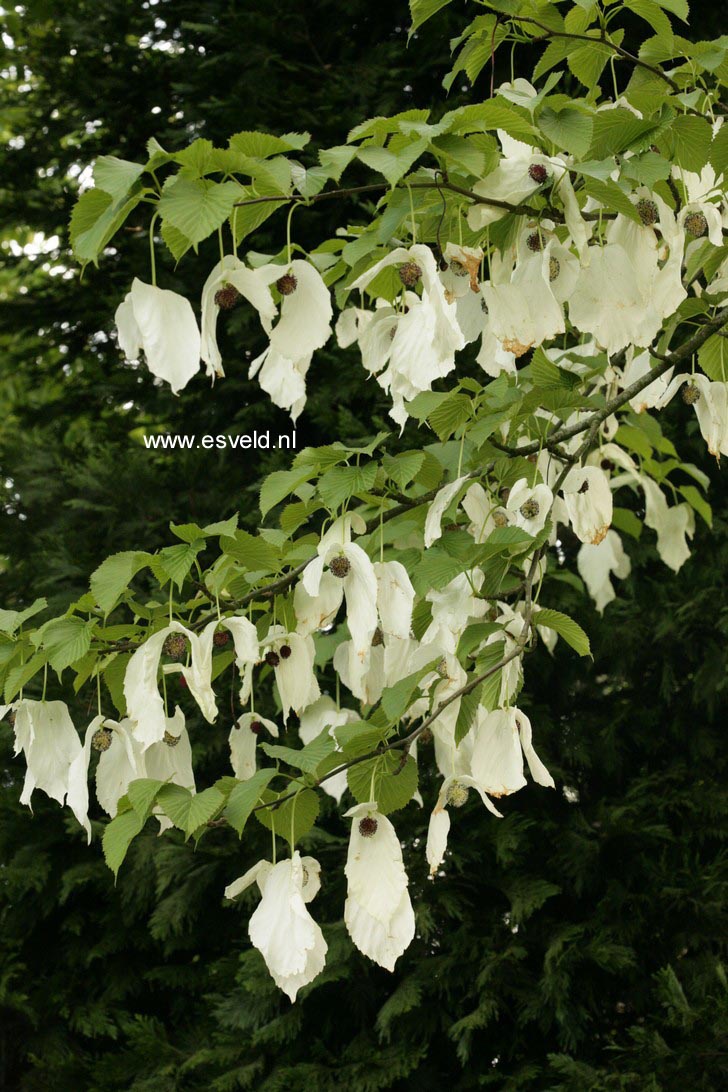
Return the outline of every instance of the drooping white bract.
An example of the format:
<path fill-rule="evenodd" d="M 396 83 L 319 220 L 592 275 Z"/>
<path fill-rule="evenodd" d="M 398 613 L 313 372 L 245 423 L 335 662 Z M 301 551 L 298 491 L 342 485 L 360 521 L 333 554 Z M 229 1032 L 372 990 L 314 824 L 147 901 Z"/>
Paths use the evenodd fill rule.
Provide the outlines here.
<path fill-rule="evenodd" d="M 488 602 L 478 597 L 477 593 L 483 583 L 484 573 L 478 568 L 459 574 L 441 589 L 428 592 L 425 597 L 432 606 L 432 620 L 422 638 L 422 644 L 436 644 L 445 651 L 455 653 L 459 639 L 469 623 L 482 617 L 488 610 Z"/>
<path fill-rule="evenodd" d="M 286 265 L 270 264 L 255 269 L 255 274 L 261 284 L 269 285 L 275 283 L 281 295 L 281 302 L 278 320 L 273 326 L 265 313 L 261 312 L 261 320 L 269 335 L 269 346 L 250 364 L 249 377 L 259 376 L 260 385 L 279 407 L 290 411 L 294 422 L 302 410 L 306 399 L 305 379 L 313 353 L 327 342 L 331 333 L 332 308 L 330 294 L 318 270 L 310 263 L 300 259 L 295 259 Z"/>
<path fill-rule="evenodd" d="M 341 708 L 327 695 L 322 695 L 301 713 L 299 725 L 299 735 L 303 744 L 308 744 L 325 732 L 336 740 L 334 729 L 349 723 L 355 723 L 361 719 L 360 714 L 348 708 Z M 338 802 L 347 788 L 347 776 L 345 770 L 328 778 L 321 783 L 321 788 Z"/>
<path fill-rule="evenodd" d="M 231 765 L 236 778 L 242 781 L 251 778 L 256 771 L 256 747 L 258 739 L 258 731 L 253 730 L 253 726 L 261 725 L 269 731 L 274 737 L 278 737 L 278 726 L 273 722 L 253 712 L 246 712 L 240 716 L 231 729 L 228 738 Z"/>
<path fill-rule="evenodd" d="M 673 397 L 683 384 L 688 383 L 692 389 L 692 402 L 703 438 L 706 442 L 710 454 L 719 459 L 721 455 L 728 455 L 728 382 L 712 381 L 700 372 L 693 375 L 682 373 L 674 378 L 667 388 L 659 406 L 665 406 Z"/>
<path fill-rule="evenodd" d="M 451 822 L 448 806 L 460 807 L 466 802 L 469 788 L 475 789 L 487 809 L 498 818 L 502 818 L 502 814 L 497 810 L 477 781 L 472 776 L 461 774 L 445 778 L 441 787 L 435 807 L 430 815 L 426 846 L 426 857 L 429 867 L 430 877 L 434 876 L 444 859 Z"/>
<path fill-rule="evenodd" d="M 492 262 L 492 278 L 483 285 L 483 294 L 488 311 L 489 329 L 501 344 L 503 349 L 518 358 L 534 346 L 538 346 L 565 331 L 564 309 L 552 290 L 549 247 L 541 252 L 521 257 L 509 279 L 503 279 L 503 272 L 508 266 L 503 262 L 503 270 L 498 274 L 496 265 Z"/>
<path fill-rule="evenodd" d="M 595 603 L 596 609 L 602 614 L 608 603 L 614 599 L 616 595 L 610 578 L 612 574 L 621 579 L 627 578 L 631 570 L 631 560 L 624 550 L 620 536 L 611 528 L 603 540 L 597 545 L 585 543 L 580 547 L 577 557 L 577 565 L 578 571 Z"/>
<path fill-rule="evenodd" d="M 354 653 L 364 665 L 377 624 L 377 581 L 372 563 L 363 549 L 351 540 L 352 527 L 360 531 L 366 529 L 361 518 L 348 515 L 335 521 L 322 537 L 317 548 L 317 556 L 307 566 L 300 580 L 308 594 L 314 600 L 318 595 L 325 567 L 329 565 L 329 572 L 339 583 L 339 603 L 345 596 L 348 627 L 351 635 Z M 332 594 L 330 582 L 327 596 Z"/>
<path fill-rule="evenodd" d="M 147 776 L 143 748 L 133 735 L 134 722 L 126 718 L 121 721 L 105 720 L 102 725 L 112 732 L 111 740 L 107 750 L 100 753 L 95 776 L 96 794 L 99 804 L 112 819 L 116 816 L 119 799 L 126 793 L 131 782 Z"/>
<path fill-rule="evenodd" d="M 133 725 L 132 733 L 144 749 L 162 740 L 166 729 L 166 721 L 164 704 L 157 681 L 158 670 L 164 644 L 170 633 L 175 632 L 183 634 L 188 640 L 195 635 L 179 623 L 173 622 L 147 639 L 132 655 L 126 669 L 123 686 L 128 716 Z"/>
<path fill-rule="evenodd" d="M 65 703 L 61 701 L 41 701 L 22 699 L 14 704 L 15 720 L 15 755 L 23 752 L 26 763 L 26 771 L 20 803 L 30 805 L 33 791 L 38 788 L 63 806 L 68 792 L 70 770 L 74 762 L 82 752 L 82 745 Z"/>
<path fill-rule="evenodd" d="M 685 502 L 669 506 L 661 489 L 652 479 L 642 474 L 638 479 L 645 493 L 645 525 L 656 531 L 658 553 L 665 564 L 677 573 L 691 554 L 686 540 L 693 537 L 695 529 L 695 518 L 693 508 Z"/>
<path fill-rule="evenodd" d="M 255 307 L 266 330 L 270 330 L 277 311 L 268 282 L 255 270 L 248 267 L 234 255 L 226 255 L 214 266 L 203 287 L 201 306 L 201 357 L 207 368 L 208 376 L 213 379 L 224 375 L 221 355 L 218 347 L 216 327 L 220 308 L 216 298 L 219 291 L 231 286 Z"/>
<path fill-rule="evenodd" d="M 314 670 L 315 646 L 312 636 L 293 632 L 287 632 L 282 625 L 270 626 L 267 636 L 261 643 L 261 654 L 266 651 L 275 653 L 278 662 L 274 664 L 275 680 L 282 706 L 283 720 L 287 720 L 291 709 L 298 713 L 318 698 L 320 694 L 320 689 Z M 281 655 L 281 649 L 287 649 L 289 653 Z"/>
<path fill-rule="evenodd" d="M 410 634 L 415 591 L 405 567 L 397 560 L 381 562 L 375 562 L 373 566 L 377 585 L 377 609 L 384 638 L 391 636 L 403 639 L 408 638 Z"/>
<path fill-rule="evenodd" d="M 92 738 L 105 721 L 103 715 L 97 715 L 91 722 L 87 728 L 83 745 L 69 767 L 67 797 L 66 802 L 73 812 L 81 826 L 86 830 L 88 844 L 91 840 L 91 826 L 88 818 L 89 800 L 88 775 Z"/>
<path fill-rule="evenodd" d="M 515 205 L 522 203 L 545 184 L 553 181 L 554 173 L 563 174 L 564 166 L 558 159 L 548 157 L 526 144 L 511 137 L 504 130 L 498 130 L 497 134 L 504 155 L 494 170 L 472 187 L 474 192 L 483 199 Z M 478 232 L 508 214 L 508 209 L 485 203 L 473 203 L 468 211 L 468 224 L 472 231 Z M 542 167 L 544 173 L 529 170 L 535 166 Z"/>
<path fill-rule="evenodd" d="M 549 486 L 543 483 L 531 486 L 526 478 L 521 478 L 514 485 L 510 491 L 506 505 L 506 510 L 512 514 L 509 523 L 535 536 L 542 530 L 549 515 L 553 501 L 553 494 Z"/>
<path fill-rule="evenodd" d="M 251 688 L 253 667 L 259 658 L 259 644 L 255 625 L 245 616 L 234 616 L 212 620 L 198 635 L 188 630 L 187 635 L 190 645 L 190 665 L 173 664 L 165 665 L 165 673 L 182 673 L 188 688 L 208 723 L 212 723 L 217 715 L 216 697 L 212 686 L 213 652 L 215 635 L 219 629 L 227 629 L 233 638 L 235 661 L 241 680 L 239 695 L 241 703 L 247 702 Z"/>
<path fill-rule="evenodd" d="M 144 759 L 147 777 L 171 782 L 194 791 L 195 781 L 192 765 L 191 747 L 183 710 L 176 706 L 173 717 L 165 717 L 165 735 L 161 741 L 144 750 Z"/>
<path fill-rule="evenodd" d="M 487 712 L 479 705 L 476 715 L 475 738 L 471 760 L 472 775 L 484 792 L 496 797 L 508 795 L 526 786 L 522 761 L 525 756 L 533 781 L 545 786 L 554 787 L 553 779 L 533 749 L 531 724 L 525 714 L 515 707 Z"/>
<path fill-rule="evenodd" d="M 408 879 L 404 868 L 401 846 L 390 820 L 378 811 L 376 802 L 357 804 L 344 814 L 353 820 L 345 870 L 348 886 L 344 915 L 345 924 L 354 943 L 360 951 L 386 970 L 393 971 L 396 961 L 412 941 L 415 931 L 415 919 L 408 891 Z"/>
<path fill-rule="evenodd" d="M 262 897 L 249 922 L 249 934 L 252 944 L 260 951 L 277 986 L 294 1002 L 300 989 L 314 980 L 324 967 L 327 945 L 319 925 L 312 918 L 306 906 L 316 895 L 320 887 L 320 865 L 313 857 L 301 857 L 296 849 L 290 859 L 281 861 L 274 865 L 267 861 L 260 861 L 243 876 L 226 887 L 225 896 L 232 900 L 256 881 Z"/>
<path fill-rule="evenodd" d="M 569 317 L 574 326 L 584 333 L 592 334 L 599 346 L 611 354 L 631 346 L 648 347 L 659 333 L 665 317 L 672 315 L 687 294 L 681 280 L 682 236 L 679 232 L 671 242 L 667 260 L 660 267 L 657 241 L 653 230 L 633 222 L 630 218 L 620 215 L 608 228 L 606 246 L 589 248 L 589 263 L 581 272 L 576 286 L 569 299 Z"/>
<path fill-rule="evenodd" d="M 473 248 L 450 242 L 445 245 L 444 256 L 447 268 L 439 274 L 441 281 L 445 289 L 446 295 L 450 301 L 457 300 L 473 293 L 479 299 L 480 286 L 479 281 L 481 264 L 484 256 L 482 248 Z"/>
<path fill-rule="evenodd" d="M 131 290 L 117 309 L 115 317 L 120 348 L 129 361 L 138 360 L 142 350 L 151 373 L 169 384 L 176 395 L 200 369 L 201 337 L 191 305 L 187 299 L 172 291 L 147 284 L 135 277 Z"/>
<path fill-rule="evenodd" d="M 408 416 L 403 402 L 430 388 L 433 382 L 449 373 L 455 367 L 455 352 L 465 347 L 465 340 L 458 324 L 455 304 L 448 301 L 433 252 L 421 243 L 407 249 L 400 247 L 394 249 L 352 284 L 353 289 L 365 289 L 383 269 L 392 266 L 415 265 L 420 271 L 422 287 L 421 297 L 412 291 L 406 294 L 407 311 L 395 320 L 392 314 L 389 328 L 394 330 L 389 348 L 387 382 L 394 404 L 390 415 L 403 426 Z"/>
<path fill-rule="evenodd" d="M 685 170 L 677 166 L 673 167 L 672 175 L 684 185 L 687 199 L 683 204 L 678 215 L 679 224 L 684 228 L 690 217 L 701 214 L 705 219 L 706 235 L 714 247 L 723 246 L 723 225 L 720 206 L 715 202 L 715 198 L 722 199 L 723 188 L 712 163 L 708 162 L 699 173 Z M 716 120 L 713 127 L 714 136 L 722 126 L 723 118 Z"/>
<path fill-rule="evenodd" d="M 562 491 L 570 523 L 574 532 L 582 542 L 598 545 L 604 538 L 611 524 L 613 511 L 612 495 L 608 477 L 599 467 L 593 466 L 573 467 L 569 472 L 562 486 Z"/>
<path fill-rule="evenodd" d="M 495 503 L 480 483 L 476 482 L 471 485 L 462 499 L 461 505 L 471 521 L 468 532 L 478 544 L 484 543 L 495 528 L 508 525 L 509 517 L 505 509 Z"/>
<path fill-rule="evenodd" d="M 459 477 L 439 490 L 428 509 L 424 530 L 424 544 L 427 549 L 442 536 L 441 523 L 444 513 L 463 485 L 468 480 L 469 474 Z"/>
<path fill-rule="evenodd" d="M 670 368 L 667 372 L 658 377 L 630 400 L 629 404 L 637 413 L 641 413 L 664 404 L 664 399 L 671 381 L 674 369 Z M 648 374 L 651 370 L 651 358 L 648 352 L 636 353 L 630 348 L 627 352 L 627 362 L 624 367 L 620 385 L 625 389 Z"/>

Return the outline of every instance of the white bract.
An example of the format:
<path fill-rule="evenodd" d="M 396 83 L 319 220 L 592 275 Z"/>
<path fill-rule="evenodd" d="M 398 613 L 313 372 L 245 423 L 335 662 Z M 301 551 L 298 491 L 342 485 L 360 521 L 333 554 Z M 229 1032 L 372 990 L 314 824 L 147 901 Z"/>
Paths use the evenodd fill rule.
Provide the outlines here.
<path fill-rule="evenodd" d="M 320 864 L 312 857 L 302 857 L 296 850 L 291 859 L 281 861 L 274 865 L 267 861 L 260 861 L 243 876 L 226 887 L 224 896 L 233 900 L 256 881 L 261 894 L 261 900 L 250 919 L 249 932 L 251 942 L 261 953 L 276 984 L 294 1002 L 300 988 L 310 983 L 323 970 L 327 948 L 320 926 L 314 921 L 306 906 L 316 895 L 320 887 Z"/>
<path fill-rule="evenodd" d="M 131 290 L 117 309 L 115 317 L 120 348 L 129 361 L 137 361 L 142 351 L 151 374 L 168 383 L 176 395 L 200 369 L 201 337 L 192 308 L 188 300 L 174 292 L 147 284 L 135 277 Z"/>

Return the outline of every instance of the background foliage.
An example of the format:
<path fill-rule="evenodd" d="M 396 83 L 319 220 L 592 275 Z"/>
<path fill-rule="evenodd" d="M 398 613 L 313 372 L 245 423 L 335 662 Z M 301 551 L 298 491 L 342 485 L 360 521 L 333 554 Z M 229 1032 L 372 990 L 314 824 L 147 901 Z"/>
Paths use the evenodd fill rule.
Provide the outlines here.
<path fill-rule="evenodd" d="M 720 960 L 725 898 L 726 758 L 721 748 L 728 614 L 719 612 L 728 564 L 724 485 L 697 442 L 681 436 L 681 450 L 712 473 L 713 536 L 700 524 L 692 561 L 673 579 L 647 543 L 629 541 L 634 573 L 601 621 L 581 594 L 565 583 L 561 604 L 589 629 L 596 658 L 590 669 L 562 650 L 531 659 L 528 694 L 543 756 L 565 793 L 527 789 L 501 824 L 473 804 L 456 817 L 447 880 L 428 884 L 414 804 L 398 818 L 418 913 L 418 936 L 391 976 L 360 958 L 339 925 L 326 929 L 330 952 L 326 971 L 293 1008 L 279 995 L 245 933 L 249 907 L 222 907 L 222 887 L 267 848 L 267 835 L 248 827 L 243 853 L 234 836 L 215 831 L 194 850 L 172 836 L 156 847 L 150 834 L 138 839 L 114 889 L 96 839 L 90 849 L 53 804 L 38 803 L 35 818 L 18 804 L 19 771 L 6 725 L 0 729 L 0 1089 L 128 1089 L 433 1089 L 454 1078 L 458 1087 L 542 1090 L 718 1088 L 728 1079 L 728 991 Z M 452 4 L 407 44 L 407 5 L 347 3 L 287 4 L 283 21 L 261 2 L 68 2 L 5 14 L 7 93 L 0 112 L 4 266 L 0 272 L 0 454 L 2 485 L 0 598 L 13 608 L 51 590 L 56 611 L 84 590 L 89 572 L 112 550 L 165 544 L 169 520 L 206 522 L 236 512 L 252 520 L 255 483 L 276 459 L 229 452 L 153 453 L 140 444 L 141 429 L 187 432 L 287 431 L 288 424 L 244 377 L 259 335 L 235 312 L 227 328 L 240 360 L 212 395 L 200 379 L 179 400 L 122 361 L 110 333 L 113 312 L 135 271 L 145 270 L 147 235 L 130 232 L 127 246 L 79 285 L 64 233 L 81 166 L 103 151 L 138 160 L 150 135 L 177 149 L 199 134 L 219 143 L 238 128 L 310 129 L 321 144 L 334 144 L 361 118 L 439 102 L 448 62 L 447 36 L 458 33 L 472 5 Z M 298 444 L 357 439 L 387 425 L 378 386 L 361 387 L 361 369 L 342 354 L 326 350 L 314 362 Z M 343 877 L 326 863 L 339 857 L 347 832 L 334 811 L 312 847 L 328 879 L 316 902 L 319 921 L 338 921 L 344 897 Z M 194 297 L 214 257 L 202 248 L 200 259 L 163 272 L 165 285 Z M 198 731 L 196 764 L 206 781 L 226 770 L 224 740 Z M 332 201 L 299 218 L 302 243 L 334 230 L 342 212 Z M 691 37 L 716 35 L 720 13 L 694 4 Z M 48 256 L 12 254 L 38 232 L 62 241 Z M 278 220 L 255 237 L 256 249 L 278 248 Z M 451 92 L 449 106 L 468 100 L 467 81 Z"/>

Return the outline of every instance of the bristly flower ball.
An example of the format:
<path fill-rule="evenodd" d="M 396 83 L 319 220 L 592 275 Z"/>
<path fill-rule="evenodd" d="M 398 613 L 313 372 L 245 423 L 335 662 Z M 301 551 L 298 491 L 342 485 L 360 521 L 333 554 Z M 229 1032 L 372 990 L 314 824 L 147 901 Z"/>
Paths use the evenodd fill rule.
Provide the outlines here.
<path fill-rule="evenodd" d="M 291 273 L 286 273 L 279 278 L 276 282 L 276 288 L 282 296 L 289 296 L 297 289 L 298 281 L 295 275 Z"/>
<path fill-rule="evenodd" d="M 534 163 L 529 166 L 528 170 L 528 174 L 532 181 L 542 185 L 548 180 L 549 176 L 547 168 L 542 164 Z"/>
<path fill-rule="evenodd" d="M 183 634 L 177 633 L 171 633 L 165 640 L 162 650 L 165 655 L 178 662 L 184 660 L 187 653 L 188 645 L 187 639 Z"/>
<path fill-rule="evenodd" d="M 280 656 L 275 651 L 271 650 L 266 653 L 265 658 L 265 662 L 270 666 L 276 668 L 280 663 Z"/>
<path fill-rule="evenodd" d="M 446 794 L 446 799 L 447 805 L 457 808 L 461 807 L 467 802 L 469 794 L 469 790 L 467 786 L 459 782 L 455 781 L 448 787 Z"/>
<path fill-rule="evenodd" d="M 166 729 L 163 738 L 163 742 L 169 747 L 175 747 L 179 744 L 180 740 L 180 736 L 176 736 L 172 733 L 167 730 Z"/>
<path fill-rule="evenodd" d="M 363 837 L 370 838 L 375 834 L 378 828 L 377 820 L 370 816 L 366 816 L 359 821 L 359 832 Z"/>
<path fill-rule="evenodd" d="M 682 389 L 682 398 L 685 404 L 689 405 L 693 405 L 698 402 L 701 396 L 699 388 L 694 383 L 689 383 Z"/>
<path fill-rule="evenodd" d="M 685 218 L 684 225 L 687 232 L 694 237 L 698 238 L 707 235 L 708 231 L 708 225 L 706 217 L 703 212 L 697 211 L 688 214 Z"/>
<path fill-rule="evenodd" d="M 255 735 L 259 735 L 263 728 L 263 723 L 259 720 L 255 720 L 250 723 L 249 727 L 251 732 Z"/>
<path fill-rule="evenodd" d="M 289 645 L 283 644 L 279 649 L 279 654 L 282 659 L 288 659 L 291 655 L 292 650 Z"/>
<path fill-rule="evenodd" d="M 561 262 L 556 258 L 552 256 L 549 259 L 549 281 L 552 282 L 558 278 L 561 268 Z"/>
<path fill-rule="evenodd" d="M 407 262 L 399 267 L 398 273 L 401 283 L 407 288 L 414 288 L 419 281 L 422 275 L 422 271 L 419 265 L 414 262 Z"/>
<path fill-rule="evenodd" d="M 537 230 L 532 232 L 527 236 L 526 243 L 529 250 L 535 253 L 540 251 L 542 249 L 543 243 L 541 232 Z"/>
<path fill-rule="evenodd" d="M 522 504 L 519 510 L 522 516 L 526 519 L 531 520 L 538 516 L 540 511 L 540 506 L 538 502 L 535 498 L 531 497 Z"/>
<path fill-rule="evenodd" d="M 112 742 L 113 734 L 111 730 L 107 728 L 100 728 L 92 735 L 91 745 L 94 750 L 98 752 L 104 752 L 108 750 Z"/>
<path fill-rule="evenodd" d="M 340 579 L 346 578 L 349 573 L 351 568 L 351 564 L 348 558 L 342 554 L 331 559 L 329 563 L 329 571 L 335 576 Z"/>
<path fill-rule="evenodd" d="M 230 638 L 230 633 L 224 630 L 220 630 L 213 635 L 213 644 L 215 648 L 223 648 L 228 645 Z"/>
<path fill-rule="evenodd" d="M 235 286 L 229 283 L 225 283 L 221 288 L 217 290 L 214 296 L 214 303 L 222 310 L 231 310 L 238 304 L 241 298 L 241 294 Z"/>
<path fill-rule="evenodd" d="M 636 202 L 636 209 L 643 225 L 647 226 L 651 226 L 658 222 L 659 218 L 659 210 L 656 202 L 649 198 L 642 198 Z"/>

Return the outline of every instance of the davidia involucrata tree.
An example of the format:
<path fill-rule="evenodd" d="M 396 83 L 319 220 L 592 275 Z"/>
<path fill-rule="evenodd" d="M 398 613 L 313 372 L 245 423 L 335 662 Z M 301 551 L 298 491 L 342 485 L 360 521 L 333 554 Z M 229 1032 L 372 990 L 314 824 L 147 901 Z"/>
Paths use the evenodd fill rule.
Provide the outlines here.
<path fill-rule="evenodd" d="M 0 614 L 4 709 L 26 767 L 23 802 L 39 789 L 71 810 L 91 839 L 90 813 L 101 814 L 105 857 L 116 874 L 133 839 L 149 821 L 197 839 L 226 823 L 244 838 L 246 823 L 259 822 L 271 831 L 270 854 L 225 888 L 230 900 L 255 883 L 261 894 L 248 928 L 275 981 L 291 999 L 325 967 L 326 941 L 309 907 L 325 877 L 299 846 L 317 820 L 321 792 L 333 796 L 351 822 L 344 921 L 356 946 L 389 970 L 414 937 L 415 917 L 393 814 L 407 806 L 422 808 L 423 847 L 433 879 L 441 875 L 453 813 L 473 793 L 499 822 L 499 800 L 533 780 L 548 790 L 555 784 L 538 751 L 538 729 L 524 712 L 528 654 L 560 639 L 587 657 L 590 643 L 579 623 L 549 605 L 554 580 L 576 583 L 605 611 L 631 567 L 624 536 L 653 535 L 664 565 L 676 572 L 688 561 L 696 518 L 711 523 L 705 476 L 662 433 L 659 412 L 675 398 L 684 417 L 694 414 L 710 455 L 728 454 L 728 213 L 726 209 L 728 40 L 692 43 L 684 35 L 687 0 L 502 1 L 487 3 L 453 43 L 453 66 L 444 87 L 465 78 L 480 92 L 468 106 L 365 119 L 335 146 L 311 151 L 309 133 L 237 132 L 222 149 L 201 138 L 176 153 L 151 140 L 146 164 L 102 156 L 71 217 L 72 244 L 82 266 L 125 244 L 127 220 L 149 231 L 149 258 L 115 312 L 121 360 L 143 365 L 177 394 L 190 383 L 208 383 L 210 398 L 224 397 L 225 369 L 240 369 L 244 354 L 223 361 L 216 335 L 231 307 L 257 311 L 265 349 L 245 365 L 270 400 L 296 418 L 305 410 L 307 373 L 315 353 L 334 337 L 362 378 L 386 392 L 393 429 L 363 446 L 304 449 L 261 484 L 259 534 L 238 530 L 236 518 L 206 526 L 171 524 L 174 543 L 156 553 L 129 551 L 112 555 L 91 575 L 89 591 L 61 617 L 44 618 L 45 602 Z M 225 734 L 231 773 L 210 785 L 197 782 L 185 716 L 197 706 L 197 730 Z M 209 256 L 210 273 L 193 302 L 168 289 L 154 259 L 161 247 L 182 263 L 191 249 Z M 296 243 L 296 224 L 323 200 L 339 202 L 339 230 L 307 253 Z M 74 724 L 63 696 L 70 687 L 96 708 L 90 724 Z M 273 254 L 256 251 L 256 228 L 276 217 L 281 247 Z M 412 34 L 449 0 L 411 0 Z M 418 793 L 418 764 L 434 764 L 441 778 L 434 800 Z M 506 50 L 512 58 L 511 81 L 492 87 L 492 58 Z M 580 540 L 575 573 L 566 567 L 560 537 L 566 527 Z M 529 78 L 517 74 L 522 42 L 539 58 Z"/>

